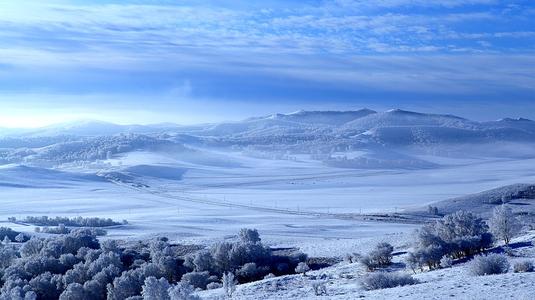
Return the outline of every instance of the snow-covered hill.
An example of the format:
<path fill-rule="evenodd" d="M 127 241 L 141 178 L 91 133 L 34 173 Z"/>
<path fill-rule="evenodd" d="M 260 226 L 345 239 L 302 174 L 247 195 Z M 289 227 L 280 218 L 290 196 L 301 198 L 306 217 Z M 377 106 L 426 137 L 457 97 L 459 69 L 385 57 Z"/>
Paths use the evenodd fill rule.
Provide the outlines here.
<path fill-rule="evenodd" d="M 382 112 L 364 109 L 353 111 L 302 111 L 251 118 L 242 121 L 192 126 L 180 126 L 168 123 L 151 125 L 120 125 L 96 121 L 86 121 L 55 125 L 37 129 L 27 129 L 16 135 L 5 134 L 0 139 L 0 163 L 42 163 L 48 161 L 55 163 L 102 160 L 114 155 L 140 150 L 163 151 L 176 151 L 181 147 L 186 147 L 246 153 L 254 157 L 295 159 L 304 155 L 311 159 L 325 162 L 330 165 L 351 168 L 377 169 L 400 168 L 424 168 L 443 165 L 436 159 L 430 159 L 424 155 L 452 158 L 477 157 L 512 158 L 529 158 L 535 155 L 531 150 L 535 144 L 535 122 L 525 119 L 505 119 L 489 122 L 477 122 L 450 115 L 429 114 L 413 112 L 396 109 Z"/>
<path fill-rule="evenodd" d="M 444 200 L 430 204 L 432 207 L 437 207 L 440 214 L 449 214 L 461 210 L 472 211 L 486 217 L 490 216 L 493 209 L 498 205 L 505 203 L 509 203 L 515 212 L 521 212 L 526 215 L 531 215 L 535 216 L 535 184 L 513 184 L 469 195 Z M 415 211 L 422 213 L 426 213 L 427 207 Z"/>

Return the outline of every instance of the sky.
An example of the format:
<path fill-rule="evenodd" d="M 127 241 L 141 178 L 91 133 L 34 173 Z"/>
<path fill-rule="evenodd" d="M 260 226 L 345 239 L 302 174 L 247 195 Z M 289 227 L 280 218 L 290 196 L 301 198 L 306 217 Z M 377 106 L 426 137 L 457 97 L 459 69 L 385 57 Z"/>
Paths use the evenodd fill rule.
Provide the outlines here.
<path fill-rule="evenodd" d="M 171 122 L 186 124 L 235 120 L 258 115 L 299 110 L 348 110 L 366 107 L 378 110 L 397 108 L 426 112 L 454 114 L 478 120 L 488 120 L 503 117 L 523 117 L 535 119 L 535 3 L 531 0 L 375 0 L 269 0 L 257 1 L 235 0 L 180 1 L 166 0 L 92 0 L 0 1 L 0 127 L 32 127 L 81 119 L 96 119 L 120 123 L 148 123 Z"/>

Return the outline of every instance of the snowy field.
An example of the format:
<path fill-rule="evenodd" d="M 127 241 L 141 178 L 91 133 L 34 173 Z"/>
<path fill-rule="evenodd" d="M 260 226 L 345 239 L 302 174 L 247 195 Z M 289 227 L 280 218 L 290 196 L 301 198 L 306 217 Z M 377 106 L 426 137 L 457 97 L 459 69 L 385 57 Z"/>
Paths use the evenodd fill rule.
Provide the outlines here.
<path fill-rule="evenodd" d="M 29 215 L 109 217 L 115 220 L 127 219 L 130 224 L 109 230 L 108 237 L 140 239 L 158 234 L 168 236 L 178 241 L 209 244 L 222 237 L 234 235 L 241 227 L 258 228 L 266 242 L 275 246 L 299 247 L 311 255 L 340 257 L 359 248 L 365 248 L 379 240 L 390 240 L 392 235 L 397 235 L 401 241 L 419 225 L 383 223 L 341 219 L 336 216 L 342 213 L 364 213 L 399 212 L 407 208 L 424 206 L 428 203 L 514 183 L 535 181 L 535 159 L 515 160 L 494 159 L 471 161 L 459 160 L 441 168 L 417 170 L 361 170 L 332 168 L 313 160 L 271 160 L 248 157 L 237 153 L 212 153 L 211 157 L 219 157 L 220 161 L 198 162 L 184 161 L 170 155 L 144 152 L 133 152 L 105 162 L 109 166 L 104 170 L 79 169 L 74 168 L 53 170 L 10 165 L 0 168 L 0 195 L 3 204 L 0 213 L 0 219 L 5 222 L 11 216 L 19 218 Z M 128 182 L 107 180 L 101 175 L 118 173 L 130 175 Z M 28 226 L 17 230 L 32 231 L 32 227 Z"/>

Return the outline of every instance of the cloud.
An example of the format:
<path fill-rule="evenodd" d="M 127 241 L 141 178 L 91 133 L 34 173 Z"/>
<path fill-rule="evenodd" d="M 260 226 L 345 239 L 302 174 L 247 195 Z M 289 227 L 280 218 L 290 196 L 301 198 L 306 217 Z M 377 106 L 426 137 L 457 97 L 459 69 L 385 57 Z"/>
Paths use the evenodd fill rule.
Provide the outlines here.
<path fill-rule="evenodd" d="M 150 94 L 156 103 L 165 104 L 181 99 L 193 102 L 200 99 L 293 101 L 391 97 L 399 94 L 406 98 L 489 97 L 500 100 L 511 95 L 525 99 L 533 99 L 535 58 L 535 35 L 533 31 L 533 5 L 520 0 L 512 6 L 489 0 L 389 0 L 373 1 L 232 1 L 208 1 L 201 5 L 194 1 L 129 1 L 117 2 L 57 1 L 31 1 L 24 5 L 14 2 L 0 3 L 0 89 L 5 92 L 25 94 L 70 95 L 106 95 L 106 99 L 118 98 L 123 104 L 136 95 L 146 102 Z"/>

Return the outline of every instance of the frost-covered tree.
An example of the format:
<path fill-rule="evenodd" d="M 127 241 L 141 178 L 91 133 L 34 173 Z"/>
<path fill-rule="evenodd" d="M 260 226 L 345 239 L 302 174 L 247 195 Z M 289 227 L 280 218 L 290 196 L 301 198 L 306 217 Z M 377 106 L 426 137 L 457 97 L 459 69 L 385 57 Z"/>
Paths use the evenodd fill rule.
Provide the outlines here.
<path fill-rule="evenodd" d="M 198 251 L 194 256 L 192 261 L 193 265 L 195 271 L 199 272 L 206 271 L 213 271 L 214 266 L 215 266 L 213 257 L 212 256 L 210 252 L 206 251 Z"/>
<path fill-rule="evenodd" d="M 505 205 L 501 205 L 494 208 L 492 216 L 489 221 L 490 229 L 493 234 L 498 238 L 504 241 L 505 245 L 508 245 L 512 237 L 519 233 L 522 227 L 521 223 L 514 215 L 511 209 Z"/>
<path fill-rule="evenodd" d="M 82 284 L 77 283 L 73 283 L 68 285 L 66 289 L 63 291 L 59 297 L 59 300 L 90 300 L 92 299 L 90 295 L 86 290 Z"/>
<path fill-rule="evenodd" d="M 232 244 L 228 242 L 219 242 L 214 245 L 211 249 L 211 253 L 214 259 L 214 263 L 219 269 L 223 271 L 230 270 L 230 261 L 229 254 L 232 248 Z"/>
<path fill-rule="evenodd" d="M 62 284 L 61 275 L 55 274 L 54 275 L 49 272 L 45 272 L 38 275 L 29 281 L 29 285 L 31 286 L 33 291 L 37 293 L 39 299 L 57 299 L 60 295 L 63 289 Z"/>
<path fill-rule="evenodd" d="M 105 252 L 119 252 L 119 248 L 118 244 L 116 240 L 106 240 L 101 242 L 101 249 Z"/>
<path fill-rule="evenodd" d="M 35 300 L 38 298 L 37 297 L 36 293 L 30 290 L 25 290 L 25 288 L 18 286 L 13 287 L 13 288 L 1 293 L 0 296 L 0 300 Z"/>
<path fill-rule="evenodd" d="M 441 259 L 445 256 L 453 258 L 461 258 L 479 253 L 488 248 L 492 245 L 492 236 L 488 231 L 488 227 L 482 219 L 469 212 L 460 211 L 446 216 L 432 224 L 426 225 L 416 231 L 416 241 L 414 249 L 407 258 L 407 263 L 414 271 L 418 266 L 422 271 L 425 265 L 430 269 L 439 268 Z"/>
<path fill-rule="evenodd" d="M 168 291 L 171 300 L 200 300 L 200 297 L 194 295 L 194 288 L 190 285 L 183 282 L 180 282 L 175 285 L 169 288 Z"/>
<path fill-rule="evenodd" d="M 170 287 L 169 282 L 164 278 L 157 279 L 153 276 L 146 278 L 142 290 L 142 295 L 144 300 L 170 300 L 170 297 L 168 291 Z"/>
<path fill-rule="evenodd" d="M 242 228 L 239 233 L 239 237 L 242 242 L 247 243 L 257 243 L 261 241 L 258 231 L 255 229 Z"/>
<path fill-rule="evenodd" d="M 22 233 L 20 233 L 15 237 L 15 241 L 21 243 L 25 241 L 26 240 L 26 236 Z"/>
<path fill-rule="evenodd" d="M 4 248 L 0 248 L 0 269 L 6 268 L 7 267 L 11 265 L 13 261 L 17 258 L 17 252 L 15 249 L 8 247 L 2 247 Z"/>
<path fill-rule="evenodd" d="M 231 298 L 234 293 L 236 289 L 236 285 L 237 283 L 234 274 L 230 272 L 223 274 L 222 282 L 224 291 L 226 296 L 230 298 Z"/>

